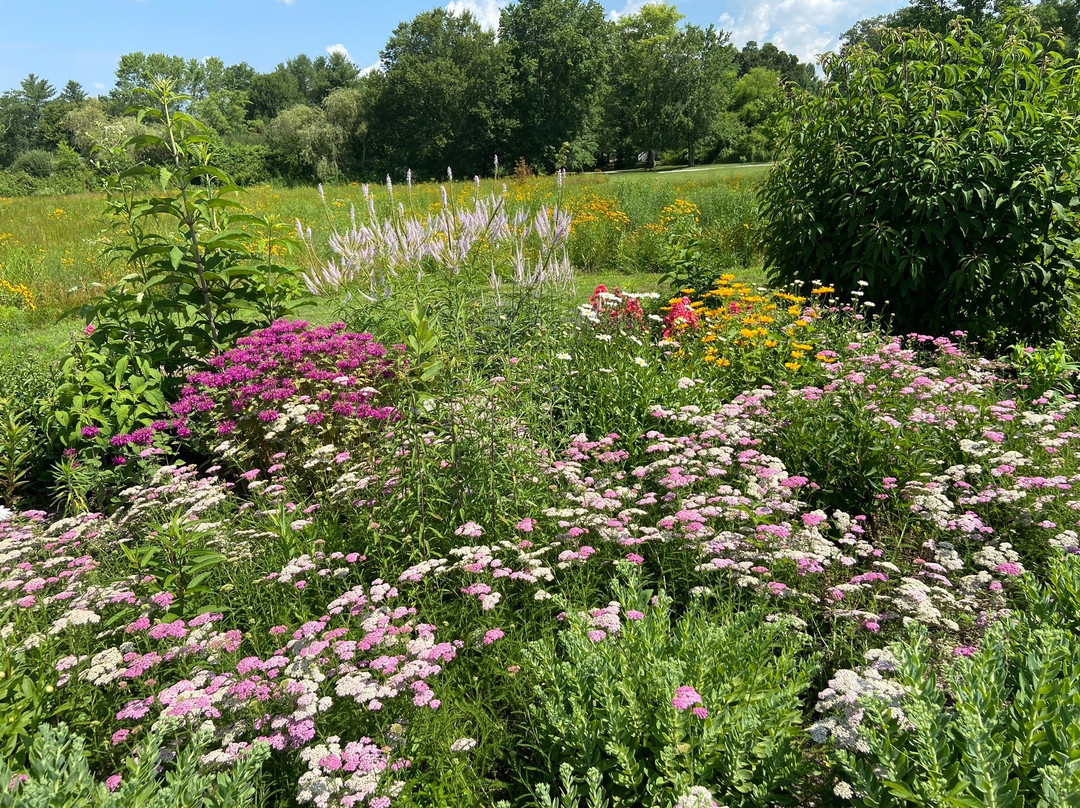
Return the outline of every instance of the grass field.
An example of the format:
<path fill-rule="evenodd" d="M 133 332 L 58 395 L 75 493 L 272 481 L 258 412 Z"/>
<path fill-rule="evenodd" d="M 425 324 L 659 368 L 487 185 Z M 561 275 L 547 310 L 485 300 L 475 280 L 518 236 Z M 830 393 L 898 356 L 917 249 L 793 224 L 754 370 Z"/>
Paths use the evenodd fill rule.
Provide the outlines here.
<path fill-rule="evenodd" d="M 720 166 L 681 172 L 635 172 L 616 175 L 588 174 L 568 176 L 562 200 L 574 212 L 576 225 L 570 248 L 578 269 L 587 273 L 634 274 L 654 268 L 656 247 L 663 230 L 664 208 L 682 197 L 698 206 L 703 224 L 753 231 L 756 210 L 750 190 L 767 169 L 762 167 Z M 104 194 L 85 194 L 62 197 L 30 197 L 0 200 L 0 281 L 25 290 L 21 296 L 0 285 L 0 305 L 21 308 L 32 326 L 54 322 L 61 313 L 77 308 L 102 287 L 122 277 L 124 268 L 110 263 L 106 254 L 111 239 Z M 245 190 L 239 198 L 249 209 L 290 223 L 297 220 L 313 230 L 313 243 L 325 244 L 333 222 L 338 228 L 347 225 L 350 206 L 365 208 L 362 184 L 326 186 L 324 204 L 315 189 L 262 186 Z M 479 194 L 501 193 L 504 185 L 512 202 L 529 206 L 552 205 L 560 192 L 553 177 L 480 181 Z M 420 217 L 439 208 L 440 185 L 419 184 L 409 188 L 402 184 L 394 189 L 394 201 Z M 478 192 L 473 182 L 455 182 L 451 190 L 462 203 Z M 374 186 L 373 191 L 380 213 L 388 211 L 389 194 L 384 186 Z"/>

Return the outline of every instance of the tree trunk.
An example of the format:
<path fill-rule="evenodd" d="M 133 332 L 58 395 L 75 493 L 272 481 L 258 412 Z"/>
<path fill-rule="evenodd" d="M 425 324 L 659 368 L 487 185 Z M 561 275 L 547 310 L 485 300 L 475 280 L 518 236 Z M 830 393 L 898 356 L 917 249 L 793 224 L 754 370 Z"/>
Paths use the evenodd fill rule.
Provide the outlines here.
<path fill-rule="evenodd" d="M 688 146 L 688 167 L 695 167 L 695 152 L 694 143 L 691 141 Z"/>

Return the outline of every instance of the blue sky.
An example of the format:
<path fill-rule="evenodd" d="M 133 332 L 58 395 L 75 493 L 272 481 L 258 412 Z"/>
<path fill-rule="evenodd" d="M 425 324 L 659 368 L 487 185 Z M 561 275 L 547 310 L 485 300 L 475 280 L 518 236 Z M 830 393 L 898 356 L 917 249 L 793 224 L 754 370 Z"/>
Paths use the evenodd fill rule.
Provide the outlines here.
<path fill-rule="evenodd" d="M 0 91 L 14 87 L 31 71 L 60 87 L 71 77 L 93 95 L 112 88 L 116 63 L 122 54 L 133 51 L 162 52 L 192 58 L 219 56 L 228 64 L 245 61 L 261 72 L 301 52 L 313 57 L 341 47 L 360 68 L 372 66 L 395 24 L 441 4 L 453 10 L 470 9 L 485 25 L 497 25 L 499 7 L 508 0 L 339 0 L 184 0 L 1 0 L 0 5 Z M 673 0 L 690 22 L 703 25 L 713 24 L 732 33 L 732 41 L 739 46 L 749 40 L 770 41 L 806 60 L 835 47 L 839 35 L 858 19 L 904 6 L 906 0 Z M 645 4 L 645 0 L 600 0 L 612 15 L 631 13 Z"/>

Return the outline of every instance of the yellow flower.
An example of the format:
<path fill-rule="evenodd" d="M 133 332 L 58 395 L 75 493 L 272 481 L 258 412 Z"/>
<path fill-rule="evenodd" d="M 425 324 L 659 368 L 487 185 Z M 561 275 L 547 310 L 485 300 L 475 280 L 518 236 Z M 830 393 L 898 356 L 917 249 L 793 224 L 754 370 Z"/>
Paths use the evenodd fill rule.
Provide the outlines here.
<path fill-rule="evenodd" d="M 773 348 L 777 346 L 778 341 L 771 339 L 765 341 L 765 347 L 769 348 Z"/>
<path fill-rule="evenodd" d="M 784 364 L 784 367 L 794 372 L 799 370 L 801 366 L 799 362 L 789 362 Z"/>
<path fill-rule="evenodd" d="M 822 286 L 824 287 L 819 287 L 812 290 L 812 294 L 817 295 L 821 295 L 830 294 L 835 292 L 835 288 L 828 286 Z"/>
<path fill-rule="evenodd" d="M 19 283 L 10 283 L 0 277 L 0 301 L 5 297 L 4 291 L 18 297 L 16 301 L 20 300 L 23 307 L 32 311 L 36 309 L 33 293 L 26 285 Z"/>

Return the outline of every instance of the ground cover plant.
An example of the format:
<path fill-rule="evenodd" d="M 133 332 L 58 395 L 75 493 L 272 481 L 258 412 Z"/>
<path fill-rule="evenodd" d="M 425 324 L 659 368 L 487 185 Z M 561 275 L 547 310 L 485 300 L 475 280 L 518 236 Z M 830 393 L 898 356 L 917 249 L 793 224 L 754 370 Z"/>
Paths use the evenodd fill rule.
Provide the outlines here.
<path fill-rule="evenodd" d="M 112 240 L 127 268 L 150 272 L 144 292 L 166 306 L 169 285 L 192 297 L 170 326 L 182 333 L 167 360 L 140 367 L 126 346 L 151 316 L 118 305 L 136 282 L 123 280 L 53 353 L 0 357 L 0 803 L 96 805 L 605 807 L 1074 805 L 1080 798 L 1075 636 L 1080 627 L 1080 410 L 1074 389 L 1076 366 L 1066 342 L 1019 342 L 1000 357 L 958 326 L 931 333 L 899 329 L 879 312 L 870 280 L 846 290 L 817 279 L 764 286 L 730 186 L 695 196 L 644 180 L 606 196 L 607 182 L 558 177 L 494 185 L 447 178 L 441 188 L 394 181 L 346 199 L 312 189 L 296 239 L 257 229 L 271 218 L 234 209 L 235 230 L 196 207 L 231 188 L 211 171 L 188 209 L 178 194 L 118 206 L 127 227 L 144 204 L 168 207 L 172 225 Z M 655 245 L 666 278 L 645 291 L 586 274 L 580 234 L 603 224 L 595 255 L 630 250 L 643 267 Z M 220 270 L 203 285 L 199 261 L 220 248 Z M 271 268 L 286 279 L 271 310 L 264 279 Z M 201 176 L 197 138 L 177 170 Z M 639 238 L 610 237 L 643 210 Z M 311 320 L 290 312 L 311 295 Z"/>

